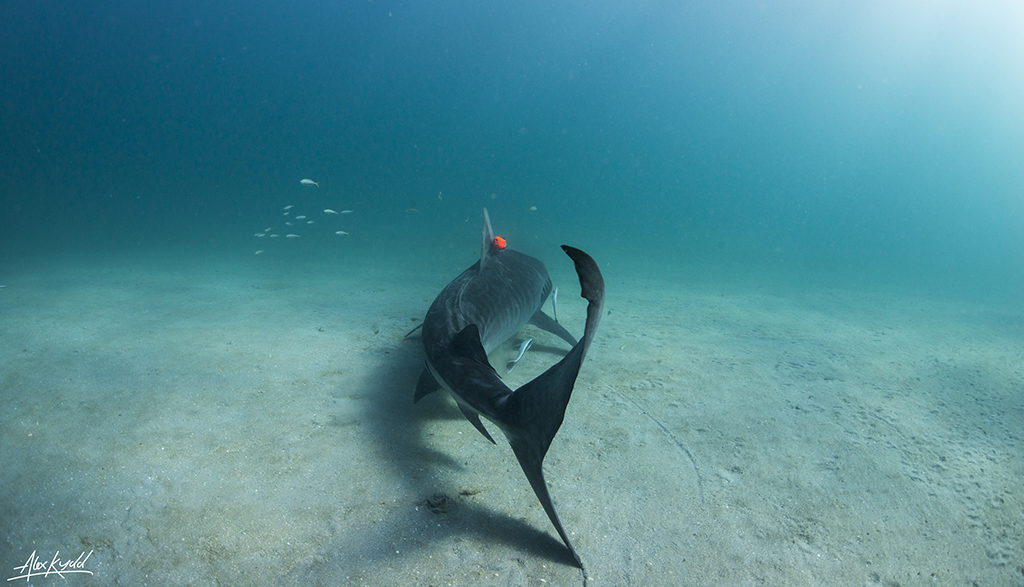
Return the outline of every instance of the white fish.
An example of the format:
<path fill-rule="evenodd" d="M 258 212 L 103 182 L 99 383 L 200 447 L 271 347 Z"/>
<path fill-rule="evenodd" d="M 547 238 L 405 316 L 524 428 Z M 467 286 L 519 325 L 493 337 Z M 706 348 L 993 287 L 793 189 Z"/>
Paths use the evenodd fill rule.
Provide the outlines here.
<path fill-rule="evenodd" d="M 283 208 L 285 210 L 289 210 L 294 207 L 293 206 L 293 205 L 288 205 Z"/>
<path fill-rule="evenodd" d="M 304 215 L 299 215 L 295 217 L 295 218 L 299 220 L 305 219 L 307 217 Z"/>
<path fill-rule="evenodd" d="M 312 224 L 315 222 L 312 220 L 308 220 L 307 222 L 307 226 L 308 224 Z"/>
<path fill-rule="evenodd" d="M 276 238 L 280 236 L 277 234 L 272 234 L 271 233 L 270 238 Z"/>
<path fill-rule="evenodd" d="M 290 222 L 289 222 L 284 223 L 288 226 L 292 226 L 293 224 Z"/>
<path fill-rule="evenodd" d="M 265 233 L 270 233 L 273 229 L 273 227 L 269 227 L 264 230 Z"/>
<path fill-rule="evenodd" d="M 517 358 L 513 360 L 507 362 L 506 367 L 509 374 L 523 357 L 525 353 L 532 345 L 534 339 L 527 339 L 520 344 Z"/>
<path fill-rule="evenodd" d="M 286 238 L 299 238 L 300 235 L 290 233 L 286 235 Z"/>
<path fill-rule="evenodd" d="M 336 231 L 335 234 L 340 235 L 349 235 L 349 233 L 344 231 Z"/>
<path fill-rule="evenodd" d="M 310 179 L 301 179 L 300 183 L 305 186 L 317 186 L 318 188 L 318 183 Z"/>
<path fill-rule="evenodd" d="M 351 210 L 344 210 L 339 213 L 341 214 L 349 214 L 354 212 Z"/>
<path fill-rule="evenodd" d="M 253 254 L 257 255 L 261 254 L 265 251 L 261 250 L 258 250 Z"/>
<path fill-rule="evenodd" d="M 266 236 L 266 233 L 256 233 L 255 236 L 261 238 Z"/>
<path fill-rule="evenodd" d="M 324 213 L 337 215 L 339 213 L 331 209 L 324 209 Z"/>

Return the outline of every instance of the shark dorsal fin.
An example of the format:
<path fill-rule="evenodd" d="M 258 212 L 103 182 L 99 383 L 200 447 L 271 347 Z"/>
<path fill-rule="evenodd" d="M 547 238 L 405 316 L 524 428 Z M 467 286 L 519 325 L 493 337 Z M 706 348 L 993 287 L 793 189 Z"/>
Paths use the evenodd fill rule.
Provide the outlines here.
<path fill-rule="evenodd" d="M 476 324 L 470 324 L 452 338 L 451 345 L 451 351 L 454 356 L 470 359 L 493 369 L 490 365 L 486 352 L 482 344 L 479 330 Z"/>
<path fill-rule="evenodd" d="M 481 270 L 485 267 L 490 256 L 495 253 L 494 246 L 494 233 L 489 218 L 488 211 L 484 207 L 483 214 L 482 241 L 480 263 L 479 267 Z"/>

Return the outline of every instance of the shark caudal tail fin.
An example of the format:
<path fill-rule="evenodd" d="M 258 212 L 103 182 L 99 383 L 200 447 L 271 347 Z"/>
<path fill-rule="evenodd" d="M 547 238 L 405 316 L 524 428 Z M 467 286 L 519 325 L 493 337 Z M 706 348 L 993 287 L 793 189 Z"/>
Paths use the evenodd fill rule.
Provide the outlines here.
<path fill-rule="evenodd" d="M 589 255 L 573 247 L 563 246 L 563 250 L 573 259 L 581 284 L 581 296 L 589 301 L 584 335 L 563 359 L 536 378 L 521 387 L 508 397 L 501 425 L 525 474 L 549 518 L 577 564 L 582 568 L 581 561 L 571 545 L 555 511 L 543 475 L 542 464 L 547 451 L 562 422 L 582 362 L 592 341 L 601 317 L 604 300 L 604 281 L 597 265 Z"/>

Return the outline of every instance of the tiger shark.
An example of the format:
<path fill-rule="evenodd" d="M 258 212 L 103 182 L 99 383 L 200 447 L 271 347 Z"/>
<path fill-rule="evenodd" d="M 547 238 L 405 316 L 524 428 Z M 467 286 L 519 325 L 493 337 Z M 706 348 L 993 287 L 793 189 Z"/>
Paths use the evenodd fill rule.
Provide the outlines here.
<path fill-rule="evenodd" d="M 542 471 L 543 459 L 561 424 L 582 363 L 591 344 L 600 320 L 604 301 L 604 281 L 596 262 L 583 251 L 563 244 L 562 249 L 574 262 L 581 286 L 581 296 L 589 302 L 583 337 L 578 341 L 555 320 L 540 309 L 552 291 L 552 282 L 542 261 L 504 247 L 504 239 L 495 238 L 488 214 L 484 208 L 480 259 L 445 287 L 430 306 L 422 324 L 422 339 L 426 357 L 426 366 L 417 385 L 414 402 L 442 387 L 450 393 L 467 419 L 490 441 L 495 442 L 481 421 L 481 416 L 495 425 L 504 433 L 531 486 L 553 525 L 579 568 L 584 568 L 555 511 Z M 509 389 L 489 362 L 487 355 L 529 323 L 553 333 L 573 346 L 561 360 L 537 377 L 515 390 Z"/>

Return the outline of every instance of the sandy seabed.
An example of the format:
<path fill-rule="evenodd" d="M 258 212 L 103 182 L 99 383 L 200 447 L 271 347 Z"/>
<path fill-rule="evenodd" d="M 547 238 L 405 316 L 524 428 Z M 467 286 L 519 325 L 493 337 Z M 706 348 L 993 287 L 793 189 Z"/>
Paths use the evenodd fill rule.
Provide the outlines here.
<path fill-rule="evenodd" d="M 416 260 L 369 249 L 328 261 L 245 254 L 63 257 L 12 264 L 0 279 L 0 453 L 0 562 L 7 580 L 31 557 L 73 559 L 91 551 L 82 573 L 65 577 L 71 585 L 869 585 L 1024 585 L 1024 315 L 1019 308 L 944 298 L 921 291 L 835 286 L 795 272 L 779 277 L 772 269 L 734 270 L 729 280 L 684 270 L 635 276 L 628 259 L 599 258 L 607 283 L 606 313 L 545 466 L 552 497 L 587 570 L 574 569 L 506 443 L 488 444 L 442 393 L 411 403 L 423 359 L 418 336 L 405 338 L 441 287 L 473 261 L 463 250 Z M 538 374 L 567 350 L 559 339 L 530 327 L 492 358 L 501 365 L 521 338 L 536 338 L 535 345 L 507 380 L 514 388 Z M 544 259 L 560 289 L 559 319 L 574 333 L 581 333 L 585 309 L 569 261 L 554 247 Z M 32 585 L 66 584 L 52 576 L 31 578 Z"/>

